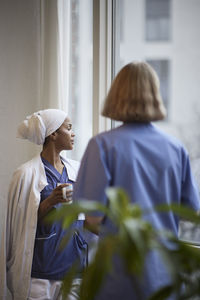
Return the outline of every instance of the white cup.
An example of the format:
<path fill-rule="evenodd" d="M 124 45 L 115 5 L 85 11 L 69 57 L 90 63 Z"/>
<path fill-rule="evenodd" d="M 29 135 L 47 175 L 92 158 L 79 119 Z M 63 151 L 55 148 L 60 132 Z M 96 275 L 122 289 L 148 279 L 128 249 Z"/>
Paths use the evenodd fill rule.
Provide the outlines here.
<path fill-rule="evenodd" d="M 62 188 L 62 191 L 63 199 L 67 200 L 67 194 L 66 196 L 67 191 L 73 191 L 73 185 L 72 184 L 68 184 L 68 185 Z M 71 204 L 72 202 L 72 200 L 69 201 L 68 201 L 65 203 L 62 204 Z M 61 185 L 62 184 L 64 183 L 58 183 L 57 186 Z"/>
<path fill-rule="evenodd" d="M 63 198 L 63 199 L 67 199 L 66 192 L 69 191 L 73 191 L 73 185 L 71 184 L 68 185 L 62 188 Z"/>

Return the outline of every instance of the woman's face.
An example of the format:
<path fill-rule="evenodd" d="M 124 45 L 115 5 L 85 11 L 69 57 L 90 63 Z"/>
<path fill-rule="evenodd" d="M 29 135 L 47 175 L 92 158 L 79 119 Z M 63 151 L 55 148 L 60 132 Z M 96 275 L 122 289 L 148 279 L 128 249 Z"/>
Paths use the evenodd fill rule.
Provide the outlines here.
<path fill-rule="evenodd" d="M 58 147 L 60 151 L 65 150 L 72 150 L 74 145 L 74 139 L 75 135 L 72 129 L 72 124 L 69 118 L 66 118 L 62 125 L 60 127 L 56 132 L 57 132 L 56 142 L 57 146 Z"/>

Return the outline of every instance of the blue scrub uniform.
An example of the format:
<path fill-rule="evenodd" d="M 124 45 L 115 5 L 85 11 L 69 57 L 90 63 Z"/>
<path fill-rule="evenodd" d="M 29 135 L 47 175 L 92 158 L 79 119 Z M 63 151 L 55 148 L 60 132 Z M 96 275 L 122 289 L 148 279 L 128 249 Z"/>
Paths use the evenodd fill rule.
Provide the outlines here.
<path fill-rule="evenodd" d="M 64 276 L 70 268 L 75 261 L 79 263 L 79 274 L 76 276 L 79 277 L 85 266 L 87 261 L 87 244 L 83 238 L 81 234 L 83 227 L 83 220 L 77 220 L 72 226 L 76 231 L 64 249 L 60 250 L 60 243 L 64 236 L 66 235 L 67 231 L 63 230 L 62 226 L 60 222 L 56 222 L 51 225 L 47 225 L 41 221 L 37 223 L 37 228 L 35 242 L 31 277 L 43 279 L 62 280 Z M 43 163 L 45 168 L 48 184 L 41 192 L 41 202 L 45 199 L 51 194 L 52 190 L 56 187 L 58 183 L 74 183 L 68 179 L 67 171 L 65 166 L 61 175 L 49 162 L 42 158 Z M 62 204 L 60 203 L 56 205 L 55 204 L 54 209 L 58 209 Z"/>
<path fill-rule="evenodd" d="M 169 204 L 173 202 L 178 203 L 182 203 L 191 207 L 196 210 L 200 209 L 199 193 L 191 173 L 189 158 L 186 151 L 179 141 L 172 137 L 164 133 L 151 123 L 129 123 L 121 126 L 110 131 L 102 133 L 91 139 L 82 160 L 74 190 L 74 199 L 81 199 L 96 200 L 106 205 L 107 201 L 105 193 L 105 188 L 112 186 L 121 187 L 125 189 L 129 195 L 132 203 L 139 204 L 142 209 L 151 208 L 155 205 L 162 203 Z M 109 275 L 104 286 L 101 291 L 95 299 L 101 300 L 124 299 L 128 300 L 141 299 L 146 299 L 154 291 L 170 282 L 169 276 L 158 253 L 153 252 L 147 257 L 141 290 L 137 281 L 133 282 L 129 277 L 124 274 L 120 261 L 115 262 L 115 269 L 114 273 Z M 170 213 L 162 214 L 154 213 L 147 216 L 147 220 L 158 230 L 169 229 L 176 235 L 178 234 L 178 219 L 174 214 Z M 105 227 L 109 231 L 110 225 L 108 219 L 105 219 Z"/>

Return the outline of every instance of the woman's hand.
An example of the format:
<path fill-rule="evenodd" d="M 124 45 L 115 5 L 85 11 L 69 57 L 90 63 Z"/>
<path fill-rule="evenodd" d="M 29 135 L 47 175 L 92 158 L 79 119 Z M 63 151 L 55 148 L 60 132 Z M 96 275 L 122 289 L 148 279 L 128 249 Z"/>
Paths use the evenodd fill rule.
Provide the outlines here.
<path fill-rule="evenodd" d="M 72 185 L 68 183 L 63 183 L 65 184 L 60 184 L 53 190 L 51 194 L 47 199 L 50 198 L 49 202 L 50 201 L 51 201 L 53 205 L 51 206 L 53 206 L 59 203 L 67 203 L 72 201 L 72 196 L 73 190 Z"/>
<path fill-rule="evenodd" d="M 68 189 L 67 188 L 67 187 L 71 187 L 71 184 L 65 183 L 57 186 L 47 198 L 40 203 L 38 211 L 38 219 L 41 220 L 56 204 L 61 203 L 71 203 L 72 199 L 72 195 L 73 191 L 72 188 Z"/>

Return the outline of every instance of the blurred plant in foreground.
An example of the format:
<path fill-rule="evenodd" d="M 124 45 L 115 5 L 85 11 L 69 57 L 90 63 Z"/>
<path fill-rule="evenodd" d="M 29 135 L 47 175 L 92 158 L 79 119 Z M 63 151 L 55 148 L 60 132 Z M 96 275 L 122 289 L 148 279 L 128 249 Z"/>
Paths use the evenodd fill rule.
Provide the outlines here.
<path fill-rule="evenodd" d="M 156 250 L 160 252 L 170 273 L 172 280 L 171 285 L 166 286 L 154 293 L 148 300 L 160 300 L 165 299 L 173 293 L 178 300 L 199 298 L 200 292 L 200 249 L 185 242 L 181 241 L 170 232 L 166 231 L 158 231 L 153 228 L 151 224 L 145 221 L 144 215 L 152 213 L 164 213 L 172 211 L 181 218 L 200 225 L 200 217 L 192 209 L 174 204 L 168 205 L 163 204 L 158 206 L 152 211 L 142 211 L 139 205 L 131 203 L 128 196 L 125 191 L 119 188 L 108 188 L 106 192 L 109 202 L 109 206 L 104 206 L 94 201 L 83 200 L 77 203 L 63 206 L 59 211 L 53 212 L 48 216 L 48 221 L 53 221 L 57 220 L 62 222 L 62 226 L 67 229 L 76 220 L 79 213 L 91 214 L 97 211 L 103 212 L 111 221 L 115 227 L 115 231 L 106 234 L 100 241 L 94 258 L 85 270 L 83 274 L 83 278 L 80 290 L 80 300 L 93 300 L 100 288 L 107 273 L 112 270 L 112 260 L 115 255 L 119 255 L 123 261 L 127 274 L 134 277 L 141 277 L 146 255 L 152 250 Z M 76 265 L 74 265 L 63 281 L 63 295 L 66 296 L 70 290 L 71 284 L 76 272 Z M 65 245 L 69 238 L 69 234 L 61 243 Z M 170 248 L 166 245 L 170 243 Z"/>

